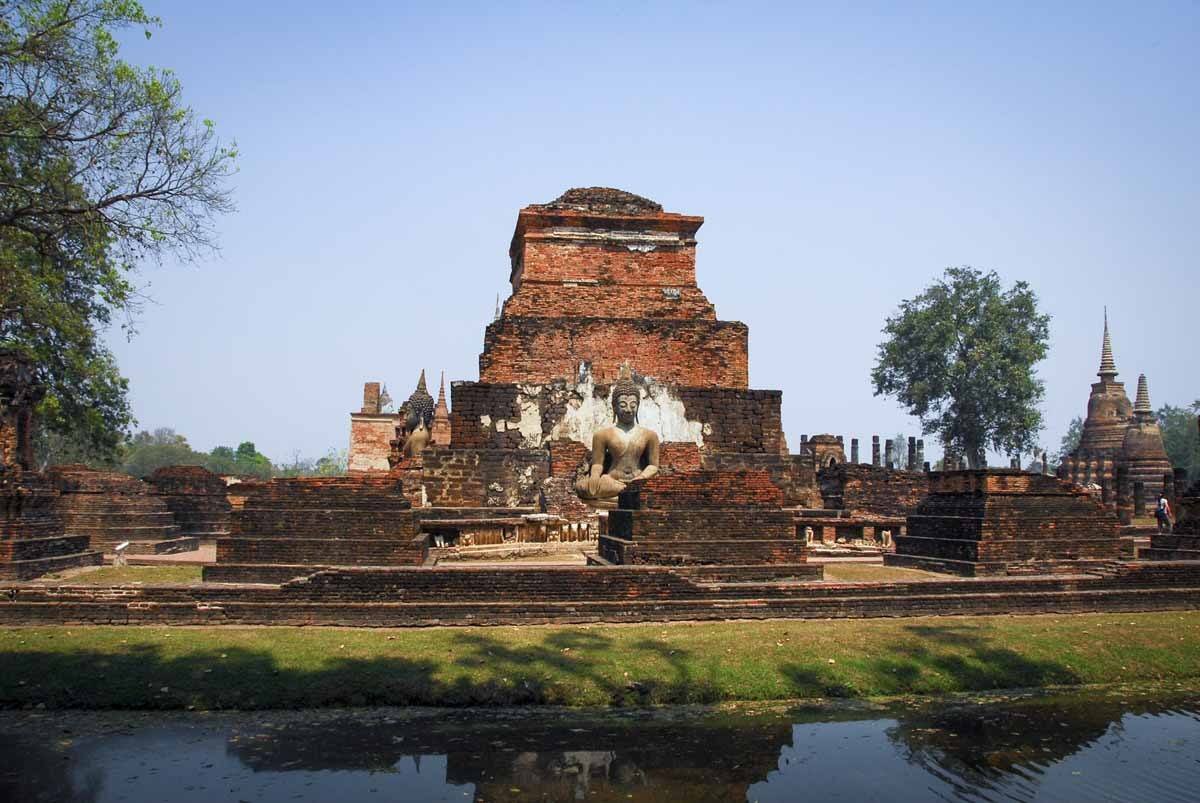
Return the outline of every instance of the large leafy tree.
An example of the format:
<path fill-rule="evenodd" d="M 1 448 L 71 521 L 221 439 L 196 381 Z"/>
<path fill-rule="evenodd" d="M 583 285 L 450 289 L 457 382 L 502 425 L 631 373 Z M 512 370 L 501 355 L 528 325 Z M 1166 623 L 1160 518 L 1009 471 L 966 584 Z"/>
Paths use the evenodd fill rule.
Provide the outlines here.
<path fill-rule="evenodd" d="M 212 125 L 183 104 L 179 82 L 169 71 L 135 67 L 118 58 L 117 32 L 132 27 L 149 31 L 160 23 L 132 0 L 0 0 L 0 345 L 17 348 L 32 356 L 49 391 L 42 409 L 43 444 L 70 442 L 76 452 L 111 457 L 132 421 L 124 381 L 98 334 L 117 320 L 128 327 L 136 310 L 137 293 L 130 275 L 139 261 L 171 255 L 187 260 L 214 246 L 213 217 L 232 208 L 225 182 L 233 170 L 234 150 L 218 141 Z"/>
<path fill-rule="evenodd" d="M 876 395 L 892 395 L 921 423 L 923 434 L 936 434 L 948 450 L 964 455 L 972 467 L 984 465 L 987 448 L 1011 455 L 1032 451 L 1043 422 L 1038 406 L 1044 395 L 1044 384 L 1035 376 L 1034 365 L 1046 356 L 1049 333 L 1049 316 L 1039 312 L 1036 295 L 1024 281 L 1005 289 L 997 275 L 966 266 L 948 268 L 940 279 L 912 299 L 903 301 L 897 314 L 887 319 L 872 376 Z"/>

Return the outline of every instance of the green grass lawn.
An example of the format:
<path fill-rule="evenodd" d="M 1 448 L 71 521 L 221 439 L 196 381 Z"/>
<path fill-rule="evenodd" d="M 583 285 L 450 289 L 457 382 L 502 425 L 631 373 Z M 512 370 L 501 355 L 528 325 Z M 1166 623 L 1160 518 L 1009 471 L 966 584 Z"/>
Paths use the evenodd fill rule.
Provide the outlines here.
<path fill-rule="evenodd" d="M 1017 688 L 1136 682 L 1174 686 L 1200 683 L 1200 611 L 1148 614 L 701 623 L 654 625 L 398 629 L 33 627 L 0 629 L 0 706 L 37 705 L 90 708 L 256 708 L 394 704 L 449 705 L 623 705 L 935 694 Z"/>
<path fill-rule="evenodd" d="M 164 565 L 152 566 L 98 567 L 92 570 L 70 575 L 48 575 L 40 578 L 39 583 L 69 584 L 76 585 L 119 585 L 138 584 L 153 585 L 201 583 L 201 566 Z"/>

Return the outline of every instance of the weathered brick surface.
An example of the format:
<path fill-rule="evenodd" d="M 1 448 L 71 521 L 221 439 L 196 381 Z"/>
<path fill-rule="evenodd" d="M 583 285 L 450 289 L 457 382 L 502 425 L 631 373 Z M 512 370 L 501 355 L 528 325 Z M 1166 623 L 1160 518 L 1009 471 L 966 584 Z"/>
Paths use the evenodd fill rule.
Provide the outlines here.
<path fill-rule="evenodd" d="M 1050 477 L 1013 470 L 978 470 L 934 473 L 929 476 L 930 493 L 907 519 L 907 534 L 895 536 L 896 554 L 885 556 L 886 563 L 973 574 L 1010 573 L 1034 566 L 1041 572 L 1059 563 L 1068 568 L 1076 561 L 1104 562 L 1132 556 L 1131 541 L 1121 538 L 1116 517 L 1101 502 L 1073 484 Z"/>
<path fill-rule="evenodd" d="M 770 476 L 764 471 L 742 470 L 733 471 L 701 470 L 692 472 L 663 473 L 649 479 L 632 481 L 619 496 L 619 508 L 625 510 L 661 510 L 684 511 L 722 509 L 777 509 L 782 507 L 783 494 L 770 480 Z"/>
<path fill-rule="evenodd" d="M 608 535 L 627 540 L 648 540 L 667 541 L 671 540 L 774 539 L 795 540 L 792 512 L 780 509 L 752 510 L 739 508 L 725 509 L 632 510 L 621 509 L 610 511 L 608 519 Z"/>
<path fill-rule="evenodd" d="M 716 452 L 704 453 L 702 464 L 704 468 L 727 471 L 736 470 L 757 470 L 767 472 L 772 482 L 782 493 L 782 504 L 787 507 L 817 507 L 820 501 L 815 480 L 815 474 L 812 457 L 808 454 L 791 455 L 768 452 Z"/>
<path fill-rule="evenodd" d="M 399 422 L 399 416 L 395 414 L 371 413 L 352 413 L 350 439 L 347 463 L 347 473 L 354 474 L 373 472 L 385 472 L 389 470 L 388 456 L 391 448 L 390 443 L 396 436 L 396 427 Z"/>
<path fill-rule="evenodd" d="M 580 499 L 575 490 L 575 477 L 552 476 L 543 481 L 539 499 L 541 512 L 556 515 L 572 522 L 591 520 L 596 517 L 596 512 Z"/>
<path fill-rule="evenodd" d="M 426 558 L 427 544 L 401 481 L 388 475 L 355 477 L 278 479 L 258 485 L 246 497 L 240 509 L 233 510 L 231 537 L 217 539 L 217 560 L 219 564 L 326 565 L 420 565 Z"/>
<path fill-rule="evenodd" d="M 633 481 L 619 497 L 619 509 L 609 512 L 607 533 L 599 538 L 599 553 L 605 560 L 618 565 L 714 566 L 775 566 L 792 575 L 788 567 L 806 562 L 806 545 L 795 537 L 792 512 L 782 509 L 783 494 L 765 471 L 700 471 L 663 473 L 649 479 Z"/>
<path fill-rule="evenodd" d="M 480 449 L 452 447 L 448 449 L 428 448 L 423 453 L 422 479 L 429 502 L 435 506 L 479 506 L 500 507 L 538 504 L 541 484 L 549 475 L 550 468 L 549 451 L 542 449 Z"/>
<path fill-rule="evenodd" d="M 503 315 L 517 317 L 538 317 L 547 315 L 573 317 L 595 317 L 601 310 L 606 318 L 644 318 L 716 320 L 715 308 L 696 286 L 665 287 L 660 285 L 601 285 L 579 284 L 569 288 L 571 292 L 565 292 L 561 283 L 524 281 L 518 292 L 509 297 L 503 308 Z"/>
<path fill-rule="evenodd" d="M 65 521 L 58 504 L 60 495 L 57 490 L 43 475 L 12 468 L 0 473 L 0 579 L 28 579 L 53 571 L 98 564 L 102 561 L 102 553 L 89 549 L 87 535 L 66 535 Z"/>
<path fill-rule="evenodd" d="M 747 329 L 743 323 L 717 321 L 715 310 L 696 285 L 695 234 L 704 219 L 664 212 L 658 206 L 610 205 L 596 200 L 613 190 L 569 190 L 576 202 L 570 209 L 557 202 L 521 209 L 510 248 L 512 293 L 499 319 L 488 326 L 479 365 L 481 382 L 541 384 L 577 377 L 580 364 L 590 364 L 593 377 L 602 384 L 617 380 L 620 364 L 628 359 L 639 373 L 673 385 L 747 387 Z"/>
<path fill-rule="evenodd" d="M 199 466 L 175 466 L 159 468 L 148 480 L 156 495 L 160 496 L 174 517 L 181 535 L 211 537 L 227 534 L 230 528 L 231 505 L 226 493 L 227 486 L 220 477 Z"/>
<path fill-rule="evenodd" d="M 451 449 L 486 448 L 519 448 L 522 438 L 519 431 L 497 431 L 494 426 L 485 425 L 481 419 L 485 418 L 492 422 L 500 420 L 520 420 L 521 411 L 518 401 L 519 390 L 513 383 L 497 384 L 455 381 L 451 385 Z"/>
<path fill-rule="evenodd" d="M 551 477 L 569 479 L 573 481 L 582 474 L 587 473 L 587 468 L 590 461 L 591 449 L 586 445 L 572 440 L 556 440 L 548 443 L 547 448 L 549 452 L 549 473 Z"/>
<path fill-rule="evenodd" d="M 680 387 L 679 391 L 688 419 L 698 421 L 705 425 L 704 443 L 707 451 L 787 453 L 787 449 L 783 434 L 781 414 L 782 392 L 773 390 L 751 390 L 733 387 Z"/>
<path fill-rule="evenodd" d="M 503 317 L 486 327 L 484 350 L 479 359 L 480 382 L 537 384 L 576 377 L 581 363 L 589 363 L 596 381 L 610 383 L 617 380 L 621 364 L 628 360 L 640 374 L 679 386 L 746 388 L 748 381 L 748 327 L 740 322 L 668 319 L 648 319 Z"/>
<path fill-rule="evenodd" d="M 617 622 L 762 618 L 836 618 L 1142 611 L 1193 609 L 1200 603 L 1200 562 L 1165 562 L 1144 564 L 1121 563 L 1101 575 L 860 584 L 772 582 L 774 575 L 731 583 L 709 582 L 731 570 L 719 567 L 628 567 L 473 569 L 436 570 L 403 568 L 330 572 L 284 586 L 219 585 L 109 588 L 80 586 L 7 586 L 0 595 L 0 625 L 58 624 L 335 625 L 377 627 L 394 626 Z M 280 583 L 292 580 L 298 567 L 282 567 Z"/>
<path fill-rule="evenodd" d="M 68 534 L 88 536 L 91 550 L 111 551 L 117 544 L 126 541 L 152 542 L 172 540 L 180 534 L 173 514 L 164 499 L 154 494 L 152 486 L 136 478 L 118 472 L 100 471 L 80 465 L 53 466 L 46 475 L 61 493 L 58 502 Z"/>
<path fill-rule="evenodd" d="M 620 287 L 647 285 L 659 288 L 696 288 L 695 240 L 658 244 L 653 251 L 637 251 L 615 242 L 598 243 L 571 239 L 544 233 L 527 233 L 525 237 L 520 284 L 516 288 L 517 293 L 524 292 L 526 282 L 552 282 L 559 285 L 584 283 Z M 547 303 L 536 313 L 542 315 L 567 315 L 569 308 Z M 599 314 L 605 314 L 602 306 Z"/>
<path fill-rule="evenodd" d="M 454 382 L 452 386 L 453 410 L 451 447 L 456 448 L 520 448 L 524 437 L 517 424 L 522 420 L 521 398 L 537 408 L 537 428 L 541 431 L 540 442 L 548 445 L 554 440 L 553 433 L 567 412 L 567 401 L 576 391 L 563 382 L 521 388 L 511 383 Z M 685 387 L 674 389 L 684 406 L 684 417 L 703 426 L 704 453 L 716 451 L 787 454 L 781 419 L 782 392 L 726 388 Z M 592 392 L 600 398 L 608 400 L 612 385 L 596 384 Z M 681 467 L 689 465 L 690 459 L 682 456 L 678 461 Z"/>
<path fill-rule="evenodd" d="M 869 465 L 844 463 L 820 470 L 818 480 L 824 507 L 828 509 L 846 510 L 855 515 L 870 516 L 905 517 L 914 512 L 921 501 L 929 492 L 929 474 L 920 471 L 914 472 L 888 469 Z"/>

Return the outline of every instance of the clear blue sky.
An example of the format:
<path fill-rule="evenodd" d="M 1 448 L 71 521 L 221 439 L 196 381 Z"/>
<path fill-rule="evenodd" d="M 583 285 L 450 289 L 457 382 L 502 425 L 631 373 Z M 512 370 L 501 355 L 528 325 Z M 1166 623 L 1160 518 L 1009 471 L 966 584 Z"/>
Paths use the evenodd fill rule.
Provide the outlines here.
<path fill-rule="evenodd" d="M 358 408 L 364 380 L 383 379 L 399 402 L 411 391 L 421 367 L 451 379 L 478 379 L 477 359 L 498 292 L 507 296 L 507 248 L 519 207 L 552 199 L 570 186 L 607 185 L 649 196 L 673 211 L 706 216 L 698 251 L 698 280 L 722 318 L 749 324 L 752 387 L 783 389 L 785 430 L 794 450 L 802 433 L 830 432 L 865 439 L 918 429 L 891 400 L 873 397 L 869 377 L 884 318 L 949 265 L 970 264 L 1032 283 L 1053 320 L 1051 356 L 1038 369 L 1047 384 L 1045 445 L 1055 448 L 1071 417 L 1082 413 L 1099 358 L 1102 306 L 1108 304 L 1118 367 L 1132 397 L 1138 372 L 1148 373 L 1153 403 L 1185 404 L 1200 396 L 1195 342 L 1200 208 L 1200 4 L 1188 3 L 943 3 L 896 10 L 893 5 L 487 4 L 442 11 L 436 3 L 148 2 L 166 25 L 149 40 L 126 36 L 129 60 L 176 69 L 190 105 L 241 146 L 240 172 L 233 183 L 238 211 L 219 221 L 222 254 L 198 264 L 146 266 L 141 276 L 150 298 L 133 341 L 112 337 L 141 428 L 172 426 L 201 450 L 249 439 L 275 461 L 347 446 L 349 412 Z"/>

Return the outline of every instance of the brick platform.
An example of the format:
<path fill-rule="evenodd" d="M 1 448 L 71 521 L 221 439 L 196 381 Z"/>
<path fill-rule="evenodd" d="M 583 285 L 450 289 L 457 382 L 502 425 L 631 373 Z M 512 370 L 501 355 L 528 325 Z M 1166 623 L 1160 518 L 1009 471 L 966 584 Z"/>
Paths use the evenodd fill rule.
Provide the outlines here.
<path fill-rule="evenodd" d="M 220 477 L 199 466 L 173 466 L 157 469 L 148 480 L 156 495 L 160 496 L 173 515 L 182 535 L 203 538 L 215 538 L 228 535 L 231 524 L 231 507 L 227 494 L 227 486 Z"/>
<path fill-rule="evenodd" d="M 0 585 L 0 625 L 67 624 L 310 625 L 380 627 L 439 625 L 497 625 L 791 618 L 795 619 L 1191 610 L 1200 605 L 1200 562 L 1110 563 L 1103 573 L 1067 576 L 1011 577 L 892 583 L 800 583 L 742 579 L 737 582 L 715 582 L 693 570 L 660 567 L 319 569 L 311 567 L 303 580 L 282 576 L 270 585 L 228 584 L 146 587 L 119 587 Z"/>
<path fill-rule="evenodd" d="M 929 494 L 907 520 L 906 534 L 895 536 L 896 553 L 883 556 L 885 564 L 975 576 L 982 575 L 1058 571 L 1078 571 L 1089 564 L 1099 565 L 1133 556 L 1132 540 L 1120 538 L 1118 519 L 1100 501 L 1076 485 L 1052 477 L 1013 470 L 995 469 L 931 473 Z"/>
<path fill-rule="evenodd" d="M 423 564 L 427 551 L 427 538 L 420 533 L 418 520 L 399 480 L 392 477 L 279 478 L 256 487 L 246 496 L 241 508 L 233 512 L 230 536 L 217 539 L 217 567 L 205 567 L 205 578 L 224 576 L 222 564 L 265 567 L 259 576 L 274 579 L 287 570 L 278 567 L 344 565 L 394 566 Z M 253 570 L 243 568 L 236 571 L 239 578 L 252 580 Z"/>
<path fill-rule="evenodd" d="M 88 536 L 90 549 L 111 552 L 116 545 L 126 541 L 144 544 L 169 544 L 165 548 L 168 553 L 172 549 L 168 542 L 174 542 L 179 551 L 188 547 L 187 543 L 178 541 L 181 535 L 174 516 L 164 499 L 153 493 L 153 487 L 139 479 L 122 473 L 96 470 L 80 465 L 53 466 L 46 474 L 61 494 L 58 504 L 68 534 Z M 156 547 L 138 547 L 155 551 Z"/>
<path fill-rule="evenodd" d="M 90 549 L 87 535 L 66 535 L 63 515 L 58 506 L 59 492 L 43 475 L 17 469 L 0 472 L 0 579 L 30 579 L 54 571 L 102 564 L 102 552 Z"/>
<path fill-rule="evenodd" d="M 742 574 L 746 567 L 758 567 L 758 575 L 769 574 L 767 566 L 786 576 L 819 579 L 823 574 L 819 566 L 806 566 L 806 545 L 795 537 L 792 512 L 782 509 L 783 495 L 765 471 L 730 471 L 702 470 L 664 474 L 631 483 L 619 497 L 618 508 L 608 515 L 608 532 L 599 539 L 600 558 L 615 565 L 706 566 L 715 580 L 722 576 L 718 567 L 739 567 L 729 578 Z"/>

